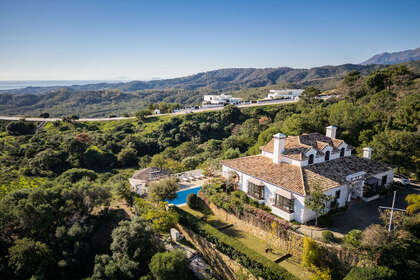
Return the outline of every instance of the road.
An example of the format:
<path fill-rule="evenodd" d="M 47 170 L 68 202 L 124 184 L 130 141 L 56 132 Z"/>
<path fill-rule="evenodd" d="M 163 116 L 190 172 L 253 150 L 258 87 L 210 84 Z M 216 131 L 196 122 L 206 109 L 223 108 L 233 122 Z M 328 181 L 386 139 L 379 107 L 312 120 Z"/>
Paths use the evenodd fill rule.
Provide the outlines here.
<path fill-rule="evenodd" d="M 41 122 L 45 121 L 47 122 L 51 122 L 63 119 L 59 118 L 51 118 L 29 117 L 25 118 L 24 116 L 0 116 L 0 120 L 7 120 L 16 121 L 21 119 L 25 119 L 25 121 Z M 191 110 L 176 112 L 177 113 L 160 114 L 147 116 L 147 117 L 164 116 L 184 115 L 184 114 L 205 112 L 212 111 L 218 111 L 223 109 L 225 107 L 215 107 L 211 108 L 206 108 Z M 124 120 L 135 119 L 135 117 L 117 117 L 109 118 L 104 117 L 100 118 L 81 118 L 76 121 L 83 122 L 106 121 Z M 280 104 L 294 103 L 298 101 L 295 100 L 287 101 L 278 101 L 259 103 L 246 104 L 238 105 L 237 107 L 241 108 L 262 106 Z"/>

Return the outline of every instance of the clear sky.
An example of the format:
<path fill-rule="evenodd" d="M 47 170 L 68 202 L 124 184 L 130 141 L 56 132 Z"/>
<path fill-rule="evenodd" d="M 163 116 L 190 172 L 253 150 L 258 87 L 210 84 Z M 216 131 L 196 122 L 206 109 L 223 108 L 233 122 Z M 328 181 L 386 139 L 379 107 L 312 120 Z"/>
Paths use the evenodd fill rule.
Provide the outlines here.
<path fill-rule="evenodd" d="M 420 47 L 420 1 L 348 1 L 314 1 L 262 1 L 217 1 L 183 0 L 163 1 L 86 0 L 50 1 L 0 0 L 0 80 L 34 80 L 145 79 L 174 77 L 222 68 L 241 67 L 271 67 L 286 66 L 303 68 L 325 65 L 335 65 L 347 63 L 359 63 L 377 53 L 387 51 L 398 51 Z"/>

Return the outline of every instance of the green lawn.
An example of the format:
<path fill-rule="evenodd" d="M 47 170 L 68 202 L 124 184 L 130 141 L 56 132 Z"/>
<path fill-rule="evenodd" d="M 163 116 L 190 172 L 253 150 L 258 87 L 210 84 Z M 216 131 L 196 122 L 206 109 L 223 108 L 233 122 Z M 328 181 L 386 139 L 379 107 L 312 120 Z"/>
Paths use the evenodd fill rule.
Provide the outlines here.
<path fill-rule="evenodd" d="M 263 240 L 258 238 L 251 234 L 245 231 L 241 230 L 234 226 L 226 228 L 220 231 L 236 239 L 242 243 L 249 248 L 266 257 L 273 261 L 281 257 L 286 255 L 286 253 L 277 250 L 273 250 L 273 252 L 265 252 L 266 248 L 271 248 L 270 244 Z M 279 265 L 287 270 L 299 279 L 306 280 L 310 279 L 310 273 L 304 270 L 297 259 L 290 257 L 280 262 Z M 227 224 L 214 215 L 207 215 L 207 222 L 213 226 L 217 228 Z M 186 205 L 185 205 L 180 207 L 180 208 L 189 213 L 197 217 L 201 218 L 206 215 L 201 212 L 191 209 Z"/>

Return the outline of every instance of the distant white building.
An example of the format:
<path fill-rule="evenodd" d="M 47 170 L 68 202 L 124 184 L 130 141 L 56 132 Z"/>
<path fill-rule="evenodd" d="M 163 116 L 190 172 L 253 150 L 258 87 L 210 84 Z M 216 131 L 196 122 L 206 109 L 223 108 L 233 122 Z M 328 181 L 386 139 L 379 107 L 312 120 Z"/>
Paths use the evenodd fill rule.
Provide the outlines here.
<path fill-rule="evenodd" d="M 268 100 L 282 99 L 286 98 L 291 99 L 298 99 L 299 95 L 305 90 L 301 89 L 284 89 L 282 90 L 272 90 L 268 91 L 270 92 L 265 99 Z"/>
<path fill-rule="evenodd" d="M 214 105 L 237 104 L 241 102 L 242 100 L 242 98 L 235 98 L 230 95 L 220 94 L 222 95 L 204 95 L 203 105 L 209 104 Z"/>

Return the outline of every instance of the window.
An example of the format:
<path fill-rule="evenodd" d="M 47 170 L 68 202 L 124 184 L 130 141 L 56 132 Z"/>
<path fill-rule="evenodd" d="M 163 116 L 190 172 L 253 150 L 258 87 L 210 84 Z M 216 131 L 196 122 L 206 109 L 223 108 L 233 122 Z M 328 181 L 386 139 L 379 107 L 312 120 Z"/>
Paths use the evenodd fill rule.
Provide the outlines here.
<path fill-rule="evenodd" d="M 312 153 L 309 157 L 308 164 L 313 164 L 314 160 L 314 156 Z"/>
<path fill-rule="evenodd" d="M 382 176 L 381 183 L 382 186 L 386 185 L 387 179 L 387 175 L 383 175 L 385 176 Z"/>
<path fill-rule="evenodd" d="M 248 182 L 248 195 L 249 195 L 255 198 L 261 200 L 259 199 L 264 199 L 264 186 L 260 186 L 250 182 Z"/>
<path fill-rule="evenodd" d="M 345 153 L 345 148 L 341 148 L 340 153 L 340 157 L 344 157 Z"/>
<path fill-rule="evenodd" d="M 275 197 L 275 207 L 276 207 L 285 211 L 289 213 L 293 213 L 294 211 L 294 201 L 293 199 L 289 199 L 278 194 L 276 194 Z"/>
<path fill-rule="evenodd" d="M 341 194 L 341 190 L 337 190 L 335 194 L 335 199 L 339 199 Z"/>
<path fill-rule="evenodd" d="M 325 161 L 328 161 L 330 158 L 330 151 L 327 151 L 325 154 Z"/>

